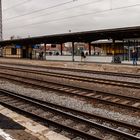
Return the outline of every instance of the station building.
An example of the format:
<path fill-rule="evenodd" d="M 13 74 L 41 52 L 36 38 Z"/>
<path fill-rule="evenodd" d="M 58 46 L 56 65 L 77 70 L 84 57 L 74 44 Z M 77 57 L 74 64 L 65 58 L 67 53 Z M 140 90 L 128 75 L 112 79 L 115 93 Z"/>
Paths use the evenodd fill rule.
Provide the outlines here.
<path fill-rule="evenodd" d="M 86 55 L 91 56 L 113 56 L 114 54 L 117 55 L 121 57 L 121 59 L 127 60 L 131 60 L 131 56 L 133 48 L 134 49 L 136 49 L 138 53 L 139 58 L 140 56 L 140 40 L 138 39 L 136 40 L 132 39 L 130 40 L 126 40 L 120 41 L 122 40 L 116 40 L 114 45 L 112 42 L 112 40 L 99 40 L 91 42 L 91 52 L 89 52 L 89 44 L 87 43 L 83 43 L 77 42 L 74 44 L 74 48 L 75 56 L 80 56 L 82 50 L 83 51 L 84 51 Z M 45 56 L 64 55 L 72 55 L 72 48 L 71 43 L 68 43 L 68 45 L 64 43 L 63 42 L 62 46 L 59 44 L 39 44 L 27 46 L 15 45 L 9 45 L 4 47 L 2 51 L 2 56 L 6 58 L 30 58 L 30 53 L 32 56 L 32 58 L 38 58 L 40 52 L 43 52 Z"/>
<path fill-rule="evenodd" d="M 0 42 L 0 46 L 4 49 L 1 51 L 3 57 L 16 58 L 29 58 L 32 53 L 32 57 L 36 58 L 37 54 L 38 56 L 40 52 L 43 52 L 45 56 L 46 55 L 73 55 L 80 56 L 80 52 L 83 51 L 89 56 L 111 56 L 118 55 L 123 58 L 121 59 L 124 60 L 131 60 L 131 54 L 133 49 L 136 49 L 138 53 L 139 58 L 140 56 L 140 29 L 139 25 L 138 27 L 131 27 L 121 28 L 111 29 L 99 30 L 83 32 L 73 33 L 60 34 L 44 36 L 20 39 L 9 40 L 5 40 Z M 67 43 L 65 42 L 70 42 L 71 45 L 66 45 Z"/>
<path fill-rule="evenodd" d="M 9 58 L 29 58 L 29 56 L 33 49 L 32 46 L 28 46 L 14 45 L 10 45 L 3 47 L 2 56 L 2 57 Z"/>

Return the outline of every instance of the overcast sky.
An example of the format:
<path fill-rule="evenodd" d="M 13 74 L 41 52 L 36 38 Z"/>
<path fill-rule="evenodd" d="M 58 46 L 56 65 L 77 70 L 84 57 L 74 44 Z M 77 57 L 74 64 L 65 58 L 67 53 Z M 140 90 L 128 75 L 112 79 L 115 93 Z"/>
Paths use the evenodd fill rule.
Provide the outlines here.
<path fill-rule="evenodd" d="M 72 32 L 85 31 L 102 29 L 111 28 L 123 27 L 136 26 L 140 26 L 140 0 L 2 0 L 3 18 L 3 38 L 6 39 L 13 35 L 22 37 L 35 36 L 63 33 L 68 33 L 70 29 Z M 122 6 L 124 8 L 117 9 Z"/>

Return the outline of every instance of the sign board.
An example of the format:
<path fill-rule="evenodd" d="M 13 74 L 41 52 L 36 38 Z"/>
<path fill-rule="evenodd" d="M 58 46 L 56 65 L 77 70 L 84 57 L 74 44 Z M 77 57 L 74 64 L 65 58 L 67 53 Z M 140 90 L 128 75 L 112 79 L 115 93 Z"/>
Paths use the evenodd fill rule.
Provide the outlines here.
<path fill-rule="evenodd" d="M 19 45 L 15 45 L 15 48 L 20 49 L 22 47 Z"/>
<path fill-rule="evenodd" d="M 40 47 L 37 45 L 32 45 L 32 48 L 37 49 Z"/>

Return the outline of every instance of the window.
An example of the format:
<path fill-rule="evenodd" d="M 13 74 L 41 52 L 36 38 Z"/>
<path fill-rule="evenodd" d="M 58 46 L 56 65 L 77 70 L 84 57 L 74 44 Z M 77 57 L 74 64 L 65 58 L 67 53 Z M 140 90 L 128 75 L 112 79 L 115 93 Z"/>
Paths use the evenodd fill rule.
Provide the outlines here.
<path fill-rule="evenodd" d="M 52 44 L 51 47 L 52 48 L 56 48 L 56 44 Z"/>
<path fill-rule="evenodd" d="M 16 55 L 17 53 L 17 49 L 15 48 L 11 48 L 11 55 Z"/>

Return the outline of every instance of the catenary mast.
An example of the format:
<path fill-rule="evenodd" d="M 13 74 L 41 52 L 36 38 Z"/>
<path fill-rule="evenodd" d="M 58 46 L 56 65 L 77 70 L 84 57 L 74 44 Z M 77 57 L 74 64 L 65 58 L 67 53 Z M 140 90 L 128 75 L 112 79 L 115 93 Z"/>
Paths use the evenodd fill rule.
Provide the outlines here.
<path fill-rule="evenodd" d="M 1 41 L 3 37 L 2 32 L 2 0 L 0 0 L 0 39 Z"/>

